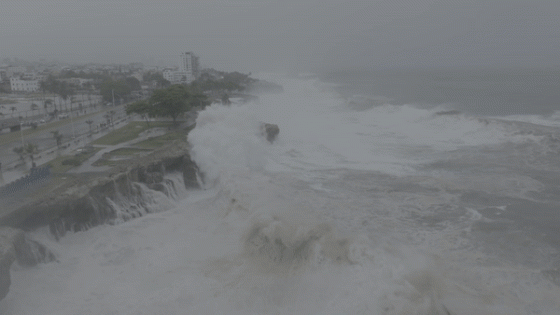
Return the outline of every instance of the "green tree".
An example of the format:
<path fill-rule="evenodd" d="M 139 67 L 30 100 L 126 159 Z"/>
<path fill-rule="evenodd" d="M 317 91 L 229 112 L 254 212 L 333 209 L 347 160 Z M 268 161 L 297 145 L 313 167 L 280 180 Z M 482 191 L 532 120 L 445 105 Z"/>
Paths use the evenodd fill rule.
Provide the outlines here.
<path fill-rule="evenodd" d="M 92 128 L 91 128 L 94 121 L 92 120 L 87 120 L 85 121 L 89 126 L 89 131 L 91 135 L 92 133 Z"/>
<path fill-rule="evenodd" d="M 145 119 L 149 127 L 149 118 L 154 116 L 153 109 L 153 108 L 149 103 L 147 100 L 140 100 L 142 101 L 137 101 L 128 105 L 127 104 L 126 111 L 127 115 L 129 115 L 135 113 L 141 115 L 142 118 Z"/>
<path fill-rule="evenodd" d="M 17 147 L 13 148 L 13 152 L 19 155 L 21 160 L 25 160 L 25 156 L 29 156 L 32 162 L 32 165 L 34 165 L 34 155 L 38 153 L 38 146 L 31 143 L 27 143 L 21 147 Z"/>
<path fill-rule="evenodd" d="M 160 88 L 166 88 L 172 85 L 171 84 L 171 83 L 162 76 L 164 75 L 160 72 L 153 71 L 149 71 L 143 74 L 143 80 L 144 82 L 155 81 L 157 82 L 157 87 Z"/>
<path fill-rule="evenodd" d="M 36 154 L 40 151 L 38 151 L 38 146 L 30 143 L 28 143 L 24 146 L 24 150 L 26 154 L 30 157 L 32 164 L 33 167 L 35 167 L 34 156 Z"/>
<path fill-rule="evenodd" d="M 54 131 L 51 131 L 52 135 L 53 133 L 53 138 L 56 140 L 57 146 L 59 149 L 62 143 L 62 141 L 63 135 L 57 130 Z"/>
<path fill-rule="evenodd" d="M 224 93 L 221 98 L 222 104 L 225 105 L 230 105 L 231 103 L 230 99 L 229 98 L 228 94 Z"/>
<path fill-rule="evenodd" d="M 187 87 L 183 85 L 173 85 L 165 89 L 155 90 L 150 98 L 150 102 L 153 107 L 153 113 L 155 116 L 166 117 L 172 117 L 174 124 L 176 124 L 176 120 L 179 115 L 189 110 L 189 105 L 188 100 L 190 93 Z"/>
<path fill-rule="evenodd" d="M 53 103 L 54 102 L 50 99 L 46 99 L 44 102 L 44 108 L 46 113 L 48 114 L 48 106 L 51 106 Z"/>
<path fill-rule="evenodd" d="M 73 94 L 71 87 L 64 81 L 55 80 L 57 79 L 53 75 L 49 75 L 45 81 L 41 83 L 41 89 L 45 90 L 58 95 L 62 100 L 66 101 L 69 96 Z M 55 105 L 55 111 L 59 111 L 56 108 L 56 102 Z M 59 104 L 59 109 L 61 109 L 61 104 Z"/>
<path fill-rule="evenodd" d="M 39 110 L 39 106 L 37 104 L 33 103 L 32 103 L 30 107 L 30 108 L 32 112 L 32 114 L 35 110 Z"/>
<path fill-rule="evenodd" d="M 203 107 L 209 104 L 209 103 L 205 95 L 190 87 L 183 85 L 173 85 L 165 89 L 155 90 L 151 97 L 146 101 L 135 102 L 127 107 L 127 114 L 136 113 L 143 115 L 146 117 L 171 117 L 175 125 L 178 117 L 182 114 L 196 106 L 200 106 Z"/>
<path fill-rule="evenodd" d="M 140 82 L 137 78 L 133 77 L 128 77 L 124 79 L 126 83 L 130 88 L 132 90 L 141 90 L 141 87 Z"/>
<path fill-rule="evenodd" d="M 100 88 L 100 92 L 102 96 L 104 101 L 109 102 L 113 100 L 113 93 L 118 97 L 125 98 L 131 93 L 131 89 L 125 81 L 120 80 L 114 81 L 116 80 L 106 80 L 101 84 Z"/>
<path fill-rule="evenodd" d="M 23 146 L 21 147 L 14 147 L 13 150 L 14 153 L 18 154 L 21 160 L 24 160 L 25 156 L 25 151 Z"/>
<path fill-rule="evenodd" d="M 114 130 L 114 122 L 113 118 L 116 113 L 114 110 L 109 110 L 104 116 L 107 120 L 108 124 L 110 124 L 113 128 Z"/>

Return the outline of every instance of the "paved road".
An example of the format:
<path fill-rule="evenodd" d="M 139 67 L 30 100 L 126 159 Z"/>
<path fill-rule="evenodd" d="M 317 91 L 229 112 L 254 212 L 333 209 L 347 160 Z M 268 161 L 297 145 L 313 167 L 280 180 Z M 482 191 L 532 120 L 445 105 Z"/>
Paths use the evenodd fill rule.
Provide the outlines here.
<path fill-rule="evenodd" d="M 63 119 L 64 125 L 47 129 L 29 136 L 24 137 L 24 142 L 37 145 L 40 152 L 37 156 L 36 163 L 40 165 L 49 161 L 56 156 L 55 151 L 57 150 L 56 141 L 53 136 L 52 132 L 58 130 L 63 136 L 63 146 L 68 150 L 73 150 L 88 143 L 112 130 L 108 125 L 108 114 L 112 111 L 112 120 L 114 124 L 119 123 L 128 118 L 123 106 L 105 107 L 98 106 L 98 111 L 93 115 L 90 111 L 88 115 L 82 112 L 80 116 L 75 116 Z M 24 173 L 26 167 L 15 167 L 22 162 L 18 155 L 13 152 L 13 148 L 22 146 L 21 138 L 7 144 L 0 146 L 0 163 L 2 163 L 2 174 L 0 178 L 0 185 L 9 182 L 18 178 Z M 96 134 L 92 137 L 87 137 L 90 133 L 90 130 Z M 86 121 L 92 120 L 91 128 Z"/>

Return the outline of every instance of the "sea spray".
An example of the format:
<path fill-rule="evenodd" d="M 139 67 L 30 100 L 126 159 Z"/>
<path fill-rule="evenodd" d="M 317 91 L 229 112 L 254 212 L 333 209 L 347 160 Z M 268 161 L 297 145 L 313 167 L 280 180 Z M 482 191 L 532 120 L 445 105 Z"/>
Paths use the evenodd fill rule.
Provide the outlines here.
<path fill-rule="evenodd" d="M 538 153 L 520 149 L 547 146 L 540 135 L 520 131 L 517 124 L 456 113 L 436 114 L 443 109 L 418 109 L 412 105 L 398 106 L 386 104 L 356 111 L 316 80 L 286 80 L 284 95 L 260 96 L 258 102 L 230 107 L 212 106 L 203 111 L 190 137 L 193 158 L 200 167 L 206 190 L 191 192 L 174 208 L 111 226 L 99 226 L 61 238 L 58 243 L 40 235 L 35 237 L 56 249 L 59 264 L 47 264 L 32 270 L 14 272 L 14 287 L 7 300 L 0 302 L 0 311 L 9 314 L 65 314 L 88 313 L 150 314 L 381 314 L 385 315 L 452 314 L 557 314 L 560 289 L 547 278 L 552 274 L 497 253 L 506 246 L 516 246 L 519 254 L 536 253 L 538 260 L 553 263 L 555 252 L 514 224 L 514 203 L 531 192 L 533 197 L 547 193 L 539 181 L 549 173 L 534 173 L 528 158 Z M 259 135 L 258 124 L 263 121 L 278 124 L 282 132 L 272 145 Z M 493 229 L 483 229 L 490 213 L 499 224 Z M 485 204 L 486 199 L 500 202 Z"/>

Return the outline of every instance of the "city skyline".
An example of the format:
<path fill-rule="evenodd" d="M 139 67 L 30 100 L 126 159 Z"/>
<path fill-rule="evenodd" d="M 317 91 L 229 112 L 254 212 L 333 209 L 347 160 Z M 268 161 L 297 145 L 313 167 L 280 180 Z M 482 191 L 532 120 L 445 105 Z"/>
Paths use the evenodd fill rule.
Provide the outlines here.
<path fill-rule="evenodd" d="M 560 46 L 560 1 L 546 1 L 468 0 L 455 3 L 436 0 L 386 0 L 348 3 L 332 0 L 319 2 L 311 0 L 301 1 L 212 0 L 202 2 L 154 1 L 70 1 L 66 0 L 24 1 L 5 0 L 0 5 L 0 58 L 11 57 L 34 60 L 55 58 L 70 63 L 104 63 L 153 62 L 172 65 L 179 52 L 191 50 L 202 56 L 201 65 L 229 71 L 304 70 L 343 68 L 361 69 L 369 67 L 415 67 L 558 66 Z"/>

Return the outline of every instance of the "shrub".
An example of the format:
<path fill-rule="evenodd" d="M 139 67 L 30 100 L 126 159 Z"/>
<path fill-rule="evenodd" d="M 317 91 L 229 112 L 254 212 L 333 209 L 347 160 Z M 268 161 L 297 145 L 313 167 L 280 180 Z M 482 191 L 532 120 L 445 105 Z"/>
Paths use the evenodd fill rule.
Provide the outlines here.
<path fill-rule="evenodd" d="M 66 159 L 61 162 L 62 165 L 66 165 L 79 166 L 81 165 L 81 161 L 79 159 L 75 158 L 69 158 L 71 159 Z"/>

